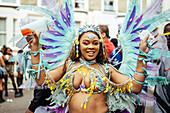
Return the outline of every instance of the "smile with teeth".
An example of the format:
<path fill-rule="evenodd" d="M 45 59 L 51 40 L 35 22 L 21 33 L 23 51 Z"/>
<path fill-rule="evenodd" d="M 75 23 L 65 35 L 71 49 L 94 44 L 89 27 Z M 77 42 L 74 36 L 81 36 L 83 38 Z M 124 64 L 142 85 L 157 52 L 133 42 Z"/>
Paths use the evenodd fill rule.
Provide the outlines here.
<path fill-rule="evenodd" d="M 93 56 L 95 53 L 95 51 L 87 51 L 87 53 L 89 56 Z"/>

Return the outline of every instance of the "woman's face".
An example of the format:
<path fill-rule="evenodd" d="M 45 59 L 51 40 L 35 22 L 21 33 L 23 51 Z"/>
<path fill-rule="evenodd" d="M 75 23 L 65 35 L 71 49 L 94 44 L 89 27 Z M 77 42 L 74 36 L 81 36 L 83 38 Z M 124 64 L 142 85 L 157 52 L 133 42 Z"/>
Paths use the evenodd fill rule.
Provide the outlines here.
<path fill-rule="evenodd" d="M 6 52 L 8 54 L 12 53 L 10 52 L 12 51 L 8 48 Z"/>
<path fill-rule="evenodd" d="M 84 60 L 94 60 L 98 54 L 99 52 L 100 45 L 98 36 L 94 33 L 92 32 L 86 32 L 88 33 L 84 33 L 81 37 L 80 40 L 80 44 L 81 58 Z"/>

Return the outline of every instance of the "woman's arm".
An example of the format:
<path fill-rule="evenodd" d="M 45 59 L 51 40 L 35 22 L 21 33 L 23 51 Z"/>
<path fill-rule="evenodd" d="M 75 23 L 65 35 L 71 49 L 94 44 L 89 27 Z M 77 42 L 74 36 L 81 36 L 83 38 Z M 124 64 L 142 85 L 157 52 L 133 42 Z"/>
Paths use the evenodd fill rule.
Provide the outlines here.
<path fill-rule="evenodd" d="M 29 42 L 31 51 L 31 57 L 32 69 L 34 69 L 36 72 L 38 69 L 38 65 L 35 64 L 38 64 L 40 63 L 40 54 L 37 54 L 35 57 L 34 54 L 32 52 L 36 52 L 39 51 L 39 41 L 40 33 L 38 36 L 34 31 L 33 33 L 34 37 L 30 43 Z M 48 74 L 56 81 L 57 81 L 63 76 L 65 72 L 64 71 L 64 67 L 65 69 L 64 65 L 62 65 L 59 67 L 49 71 L 47 74 Z M 36 81 L 38 85 L 42 85 L 44 82 L 46 75 L 45 71 L 43 70 L 39 72 L 41 73 L 40 74 L 38 79 L 36 78 Z M 47 79 L 52 79 L 49 77 L 49 75 Z M 38 73 L 36 73 L 36 77 L 38 75 Z M 66 61 L 61 62 L 63 63 Z M 33 66 L 34 65 L 36 66 Z M 67 68 L 67 65 L 66 66 Z"/>
<path fill-rule="evenodd" d="M 0 57 L 0 63 L 2 67 L 5 67 L 5 63 L 2 57 Z"/>
<path fill-rule="evenodd" d="M 145 76 L 143 75 L 139 75 L 135 73 L 133 76 L 135 80 L 133 80 L 133 92 L 136 93 L 140 93 L 142 88 L 143 84 L 140 84 L 141 81 L 141 83 L 144 82 L 145 78 Z M 125 76 L 122 74 L 116 71 L 112 68 L 111 71 L 111 79 L 114 83 L 121 84 L 128 80 L 129 78 L 126 76 Z M 143 64 L 143 61 L 137 60 L 137 66 L 135 72 L 140 73 L 144 73 L 143 66 L 146 70 L 147 66 L 147 63 Z M 140 47 L 139 47 L 143 52 L 147 54 L 149 52 L 149 48 L 147 46 L 147 41 L 149 37 L 149 34 L 142 42 L 140 45 Z M 146 57 L 139 55 L 138 54 L 138 58 L 141 58 L 146 59 Z M 136 82 L 137 81 L 139 82 Z"/>

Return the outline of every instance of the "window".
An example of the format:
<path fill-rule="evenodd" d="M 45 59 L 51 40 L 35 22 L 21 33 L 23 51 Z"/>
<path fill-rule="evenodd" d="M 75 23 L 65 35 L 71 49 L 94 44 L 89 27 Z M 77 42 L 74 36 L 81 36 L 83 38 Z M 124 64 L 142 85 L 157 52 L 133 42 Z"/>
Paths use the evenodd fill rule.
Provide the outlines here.
<path fill-rule="evenodd" d="M 75 26 L 76 24 L 76 34 L 78 34 L 78 31 L 80 27 L 80 21 L 76 21 L 75 24 L 76 22 Z"/>
<path fill-rule="evenodd" d="M 2 5 L 15 6 L 19 6 L 20 4 L 20 0 L 0 0 L 0 4 Z"/>
<path fill-rule="evenodd" d="M 13 36 L 17 35 L 16 34 L 16 24 L 17 20 L 15 19 L 13 19 Z M 15 41 L 12 42 L 13 46 L 15 46 Z"/>
<path fill-rule="evenodd" d="M 0 30 L 0 46 L 6 45 L 6 18 L 0 18 L 0 27 L 1 25 Z"/>
<path fill-rule="evenodd" d="M 104 0 L 104 11 L 115 11 L 114 6 L 114 0 Z"/>
<path fill-rule="evenodd" d="M 73 0 L 74 6 L 76 11 L 88 11 L 88 7 L 89 3 L 88 5 L 88 0 Z"/>
<path fill-rule="evenodd" d="M 18 1 L 14 0 L 1 0 L 2 2 L 7 3 L 16 3 Z"/>

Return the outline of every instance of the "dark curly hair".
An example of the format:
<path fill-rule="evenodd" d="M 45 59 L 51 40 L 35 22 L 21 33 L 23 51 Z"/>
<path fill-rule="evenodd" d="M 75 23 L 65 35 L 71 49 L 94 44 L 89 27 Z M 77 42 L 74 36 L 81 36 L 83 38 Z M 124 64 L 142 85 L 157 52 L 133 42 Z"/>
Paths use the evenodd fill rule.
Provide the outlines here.
<path fill-rule="evenodd" d="M 99 52 L 97 56 L 96 57 L 96 62 L 99 63 L 108 63 L 109 61 L 108 60 L 108 56 L 107 52 L 105 48 L 105 46 L 102 47 L 102 42 L 100 42 Z M 79 48 L 79 57 L 76 57 L 76 48 L 75 44 L 74 44 L 71 50 L 70 54 L 68 58 L 69 58 L 73 61 L 79 61 L 80 56 L 81 58 L 81 52 Z M 79 42 L 81 38 L 84 33 L 80 35 L 78 39 Z M 100 40 L 100 36 L 95 32 L 92 33 L 96 34 L 99 38 Z M 80 49 L 80 44 L 78 46 Z M 103 48 L 104 47 L 104 51 L 103 53 Z M 89 31 L 87 32 L 91 32 L 93 31 Z M 86 31 L 85 33 L 87 33 Z"/>
<path fill-rule="evenodd" d="M 104 63 L 109 63 L 108 54 L 106 49 L 105 46 L 103 46 L 102 47 L 102 42 L 100 42 L 99 52 L 97 56 L 96 57 L 96 62 L 101 64 Z M 80 57 L 81 57 L 81 53 L 79 48 L 79 57 L 76 57 L 76 47 L 75 43 L 72 47 L 72 48 L 68 57 L 65 62 L 64 68 L 64 72 L 66 68 L 66 63 L 70 58 L 73 62 L 74 61 L 78 62 Z M 87 33 L 87 32 L 85 32 L 82 34 L 78 36 L 78 40 L 79 42 L 81 38 L 84 33 Z M 92 31 L 87 31 L 89 32 L 92 32 L 97 35 L 100 40 L 101 38 L 97 33 Z M 79 47 L 80 49 L 80 44 L 78 45 Z M 104 47 L 104 50 L 103 48 L 103 47 Z"/>
<path fill-rule="evenodd" d="M 101 64 L 104 63 L 109 63 L 108 54 L 107 50 L 106 50 L 105 46 L 103 46 L 102 47 L 102 42 L 100 42 L 99 52 L 97 56 L 96 57 L 96 62 Z M 64 66 L 63 70 L 66 71 L 66 63 L 70 58 L 72 61 L 79 62 L 79 58 L 81 57 L 81 53 L 79 48 L 78 52 L 79 50 L 79 55 L 80 56 L 76 57 L 76 43 L 73 44 L 75 45 L 73 45 L 69 55 L 66 60 Z M 82 34 L 78 36 L 78 40 L 79 42 L 81 38 L 84 33 L 88 33 L 86 32 L 82 33 Z M 101 38 L 97 33 L 92 31 L 88 31 L 88 32 L 92 32 L 97 35 L 100 40 Z M 80 49 L 80 44 L 78 46 Z M 104 49 L 102 48 L 104 47 Z"/>

